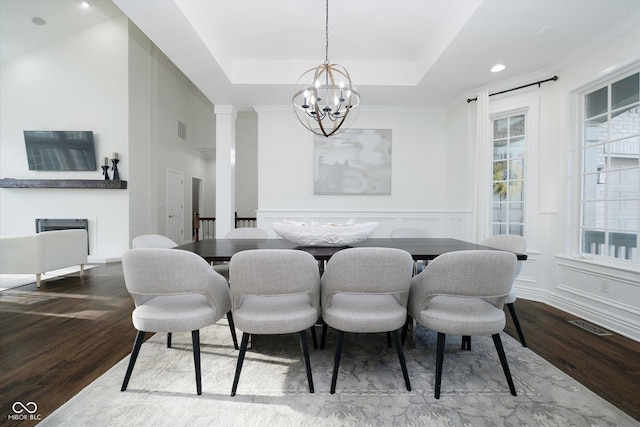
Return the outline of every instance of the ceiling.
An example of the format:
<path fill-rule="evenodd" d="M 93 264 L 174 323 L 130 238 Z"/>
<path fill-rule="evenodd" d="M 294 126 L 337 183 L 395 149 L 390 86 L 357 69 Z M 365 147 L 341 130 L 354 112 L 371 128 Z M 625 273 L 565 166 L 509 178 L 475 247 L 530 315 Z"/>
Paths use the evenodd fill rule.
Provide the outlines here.
<path fill-rule="evenodd" d="M 111 1 L 102 1 L 92 2 L 92 7 L 86 9 L 82 8 L 79 0 L 0 0 L 0 61 L 3 62 L 14 58 L 98 24 L 122 13 Z M 39 18 L 45 21 L 44 25 L 38 25 L 31 21 L 35 18 Z"/>
<path fill-rule="evenodd" d="M 345 66 L 362 96 L 362 106 L 447 107 L 481 87 L 510 84 L 530 78 L 542 78 L 573 53 L 583 50 L 596 38 L 637 21 L 640 10 L 639 0 L 329 0 L 329 61 Z M 123 12 L 153 41 L 215 105 L 233 105 L 240 110 L 262 105 L 289 105 L 298 78 L 305 70 L 325 62 L 325 0 L 88 0 L 92 7 L 87 10 L 79 8 L 79 0 L 0 0 L 0 54 L 3 61 L 88 27 Z M 498 62 L 508 66 L 502 73 L 492 73 L 488 70 Z M 38 16 L 48 21 L 44 26 L 33 25 L 31 18 Z"/>

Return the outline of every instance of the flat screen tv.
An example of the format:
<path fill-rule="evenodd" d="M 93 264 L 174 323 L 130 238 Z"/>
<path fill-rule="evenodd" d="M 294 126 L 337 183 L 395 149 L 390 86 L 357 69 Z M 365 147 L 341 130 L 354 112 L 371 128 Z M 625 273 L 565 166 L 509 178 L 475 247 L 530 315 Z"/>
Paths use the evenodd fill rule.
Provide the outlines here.
<path fill-rule="evenodd" d="M 24 131 L 24 135 L 29 168 L 29 170 L 48 171 L 95 171 L 97 167 L 93 135 L 93 131 Z"/>

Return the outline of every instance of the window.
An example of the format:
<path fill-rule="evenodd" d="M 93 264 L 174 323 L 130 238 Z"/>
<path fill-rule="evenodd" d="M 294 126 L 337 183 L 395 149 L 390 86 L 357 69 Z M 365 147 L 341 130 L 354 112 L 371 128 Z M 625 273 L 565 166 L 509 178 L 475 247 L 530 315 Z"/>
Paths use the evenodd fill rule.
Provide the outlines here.
<path fill-rule="evenodd" d="M 639 102 L 640 73 L 636 73 L 616 80 L 583 95 L 582 122 L 582 148 L 580 242 L 581 253 L 638 262 L 637 246 L 639 230 L 640 154 L 640 125 Z"/>
<path fill-rule="evenodd" d="M 526 138 L 525 127 L 525 113 L 518 114 L 493 120 L 493 171 L 492 186 L 493 190 L 492 209 L 492 234 L 512 234 L 524 236 L 524 197 L 525 143 Z"/>

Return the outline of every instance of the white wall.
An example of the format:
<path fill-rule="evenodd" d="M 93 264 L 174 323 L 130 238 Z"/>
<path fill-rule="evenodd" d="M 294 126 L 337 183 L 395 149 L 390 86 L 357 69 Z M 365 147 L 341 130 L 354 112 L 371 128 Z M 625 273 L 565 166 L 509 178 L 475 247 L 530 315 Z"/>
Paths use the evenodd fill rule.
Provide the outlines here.
<path fill-rule="evenodd" d="M 314 195 L 314 136 L 299 123 L 288 107 L 258 107 L 258 178 L 259 197 L 258 222 L 272 237 L 276 237 L 270 224 L 286 219 L 313 220 L 328 222 L 340 222 L 353 218 L 359 221 L 377 221 L 379 225 L 373 237 L 388 237 L 393 228 L 406 227 L 424 228 L 434 236 L 449 236 L 468 239 L 469 212 L 452 211 L 448 208 L 449 174 L 447 136 L 447 117 L 444 109 L 388 108 L 363 108 L 352 128 L 365 129 L 390 129 L 392 133 L 391 195 Z"/>
<path fill-rule="evenodd" d="M 167 234 L 166 199 L 166 175 L 169 170 L 184 174 L 184 215 L 183 219 L 184 235 L 180 244 L 191 240 L 192 214 L 192 177 L 202 179 L 203 195 L 201 216 L 215 216 L 215 159 L 208 159 L 202 151 L 214 152 L 215 144 L 215 118 L 213 105 L 136 26 L 130 22 L 130 103 L 132 112 L 129 123 L 130 143 L 137 181 L 130 183 L 132 228 L 129 239 L 138 235 L 152 233 Z M 178 121 L 185 123 L 187 130 L 186 141 L 178 136 Z"/>
<path fill-rule="evenodd" d="M 444 110 L 404 109 L 365 109 L 361 111 L 353 128 L 372 129 L 392 129 L 392 190 L 390 195 L 314 195 L 314 136 L 299 124 L 289 107 L 258 108 L 259 210 L 263 211 L 292 209 L 301 211 L 368 210 L 440 210 L 446 207 L 447 193 L 447 164 L 442 160 L 447 158 L 446 114 Z"/>
<path fill-rule="evenodd" d="M 155 77 L 154 88 L 156 98 L 152 104 L 154 127 L 157 131 L 152 140 L 152 149 L 156 158 L 152 170 L 154 175 L 153 184 L 156 192 L 157 204 L 154 208 L 157 212 L 157 233 L 166 234 L 166 178 L 167 170 L 184 173 L 184 231 L 183 242 L 190 241 L 192 220 L 191 185 L 193 176 L 206 180 L 206 160 L 199 154 L 191 149 L 198 147 L 214 146 L 215 120 L 213 106 L 173 64 L 154 46 L 152 53 L 155 60 Z M 187 141 L 178 137 L 178 119 L 187 125 Z M 207 192 L 205 200 L 211 196 Z"/>
<path fill-rule="evenodd" d="M 580 122 L 576 122 L 578 93 L 587 85 L 594 84 L 603 78 L 609 78 L 634 63 L 636 68 L 640 67 L 640 15 L 636 14 L 620 25 L 606 37 L 584 47 L 582 51 L 568 58 L 553 71 L 561 77 L 553 88 L 543 92 L 541 105 L 540 158 L 545 160 L 539 183 L 540 187 L 548 190 L 540 193 L 541 214 L 551 225 L 546 232 L 549 242 L 539 241 L 542 262 L 549 267 L 540 269 L 540 282 L 548 293 L 545 301 L 636 339 L 640 341 L 640 272 L 637 264 L 632 266 L 624 262 L 581 260 L 576 258 L 578 238 L 579 208 L 576 197 L 579 191 L 579 148 Z M 566 236 L 564 242 L 557 234 Z"/>
<path fill-rule="evenodd" d="M 184 242 L 191 239 L 191 184 L 193 176 L 205 179 L 205 187 L 211 192 L 216 184 L 206 181 L 212 168 L 193 148 L 213 146 L 215 123 L 212 104 L 191 83 L 127 18 L 121 16 L 13 60 L 0 64 L 1 103 L 0 114 L 0 178 L 102 179 L 101 172 L 29 172 L 22 130 L 93 130 L 96 143 L 96 155 L 99 161 L 115 152 L 120 154 L 119 168 L 121 179 L 128 181 L 128 190 L 64 189 L 0 189 L 0 234 L 5 235 L 34 233 L 36 218 L 89 218 L 90 262 L 106 262 L 118 260 L 136 235 L 150 233 L 166 234 L 165 214 L 166 170 L 171 169 L 184 173 Z M 177 120 L 187 124 L 187 142 L 177 137 Z M 205 203 L 215 195 L 207 193 Z"/>
<path fill-rule="evenodd" d="M 158 228 L 157 210 L 153 208 L 157 205 L 157 194 L 151 190 L 154 188 L 153 167 L 157 162 L 157 150 L 152 149 L 152 142 L 155 138 L 156 131 L 153 123 L 154 113 L 151 108 L 152 102 L 152 96 L 155 92 L 151 76 L 153 59 L 151 55 L 152 45 L 148 38 L 129 21 L 129 80 L 128 87 L 129 95 L 128 140 L 136 142 L 129 144 L 129 155 L 131 166 L 129 172 L 128 189 L 130 210 L 129 215 L 130 229 L 128 238 L 130 242 L 135 236 L 155 233 Z"/>
<path fill-rule="evenodd" d="M 126 18 L 121 17 L 96 26 L 0 65 L 0 123 L 0 177 L 5 178 L 44 179 L 102 179 L 101 170 L 90 172 L 55 172 L 29 171 L 22 130 L 93 130 L 98 162 L 115 152 L 123 154 L 119 169 L 122 179 L 129 180 L 129 170 L 127 125 L 128 121 L 127 60 L 128 30 Z M 35 233 L 35 218 L 85 218 L 89 219 L 90 259 L 116 259 L 128 246 L 129 203 L 127 190 L 69 189 L 0 189 L 0 233 L 4 235 Z"/>
<path fill-rule="evenodd" d="M 539 122 L 536 141 L 528 141 L 533 150 L 527 153 L 534 162 L 529 164 L 528 176 L 531 191 L 526 199 L 532 209 L 527 216 L 529 258 L 517 283 L 521 297 L 542 301 L 640 341 L 640 272 L 637 265 L 613 260 L 580 259 L 577 255 L 579 214 L 577 197 L 579 193 L 580 131 L 579 113 L 576 109 L 577 93 L 584 87 L 624 69 L 630 64 L 640 65 L 640 51 L 637 44 L 640 39 L 640 17 L 636 16 L 605 38 L 595 41 L 546 72 L 546 77 L 558 75 L 559 81 L 545 84 L 540 89 L 536 87 L 491 98 L 491 105 L 514 105 L 525 104 L 536 105 Z M 456 111 L 456 116 L 461 120 L 462 112 Z"/>

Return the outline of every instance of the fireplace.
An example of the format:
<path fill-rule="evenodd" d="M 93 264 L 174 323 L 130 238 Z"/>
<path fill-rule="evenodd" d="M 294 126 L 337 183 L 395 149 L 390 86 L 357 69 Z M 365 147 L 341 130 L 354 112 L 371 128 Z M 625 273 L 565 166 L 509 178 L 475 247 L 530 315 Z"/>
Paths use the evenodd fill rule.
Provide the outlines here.
<path fill-rule="evenodd" d="M 36 233 L 47 231 L 57 230 L 76 229 L 83 229 L 87 231 L 87 254 L 89 254 L 89 240 L 88 219 L 35 219 Z"/>

